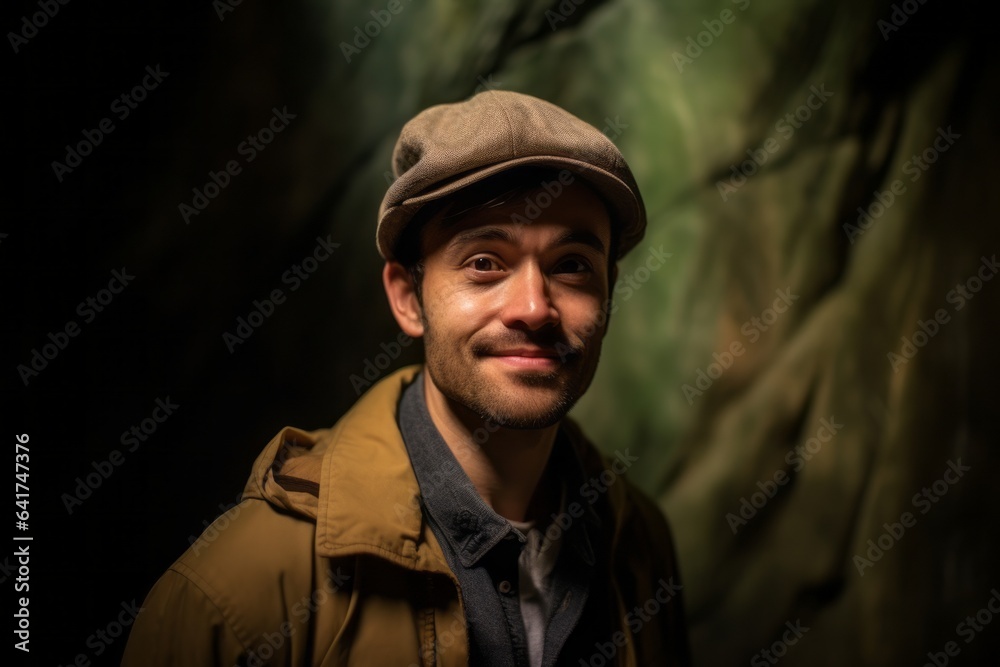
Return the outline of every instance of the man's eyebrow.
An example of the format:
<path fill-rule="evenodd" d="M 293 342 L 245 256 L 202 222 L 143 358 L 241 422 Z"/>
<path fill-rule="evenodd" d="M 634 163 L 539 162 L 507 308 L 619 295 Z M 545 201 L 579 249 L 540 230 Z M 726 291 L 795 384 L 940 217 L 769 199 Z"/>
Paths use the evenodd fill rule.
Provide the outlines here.
<path fill-rule="evenodd" d="M 457 233 L 448 245 L 453 248 L 469 243 L 485 241 L 499 241 L 511 244 L 517 243 L 514 235 L 509 231 L 500 227 L 490 226 L 478 227 Z"/>
<path fill-rule="evenodd" d="M 457 233 L 448 244 L 451 249 L 470 243 L 489 241 L 497 241 L 510 244 L 516 244 L 516 237 L 512 232 L 502 227 L 492 226 L 483 226 Z M 577 244 L 581 244 L 589 247 L 602 254 L 606 254 L 607 251 L 604 244 L 596 234 L 585 230 L 572 230 L 558 237 L 553 244 L 554 247 Z"/>
<path fill-rule="evenodd" d="M 597 235 L 589 231 L 583 230 L 570 231 L 558 238 L 554 245 L 559 246 L 579 243 L 590 247 L 602 254 L 606 254 L 607 251 L 603 243 Z"/>

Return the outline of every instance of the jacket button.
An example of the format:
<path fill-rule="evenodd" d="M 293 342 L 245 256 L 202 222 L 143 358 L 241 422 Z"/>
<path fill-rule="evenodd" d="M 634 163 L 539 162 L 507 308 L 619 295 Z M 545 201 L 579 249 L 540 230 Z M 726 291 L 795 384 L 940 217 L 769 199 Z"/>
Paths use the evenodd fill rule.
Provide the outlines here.
<path fill-rule="evenodd" d="M 472 533 L 477 530 L 479 521 L 477 515 L 466 509 L 462 509 L 454 519 L 454 524 L 457 529 L 465 533 Z"/>
<path fill-rule="evenodd" d="M 505 595 L 510 594 L 513 588 L 510 582 L 506 580 L 501 581 L 498 587 L 499 592 Z"/>

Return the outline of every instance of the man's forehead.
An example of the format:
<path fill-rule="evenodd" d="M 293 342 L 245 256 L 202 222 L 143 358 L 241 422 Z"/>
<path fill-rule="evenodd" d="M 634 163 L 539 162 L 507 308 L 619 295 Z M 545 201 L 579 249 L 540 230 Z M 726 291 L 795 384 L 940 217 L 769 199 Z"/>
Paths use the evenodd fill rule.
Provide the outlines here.
<path fill-rule="evenodd" d="M 444 244 L 448 247 L 458 247 L 470 244 L 495 241 L 512 245 L 519 245 L 524 242 L 527 230 L 525 225 L 507 222 L 490 222 L 478 221 L 466 225 L 459 229 L 450 231 L 442 230 Z M 599 223 L 595 229 L 591 224 L 569 225 L 541 223 L 538 228 L 539 233 L 534 236 L 534 240 L 541 242 L 546 247 L 557 247 L 577 244 L 587 246 L 602 254 L 608 254 L 607 238 L 602 238 Z"/>
<path fill-rule="evenodd" d="M 430 219 L 425 237 L 434 246 L 454 247 L 470 243 L 496 241 L 515 245 L 529 239 L 550 247 L 578 243 L 587 245 L 604 254 L 609 253 L 611 222 L 603 203 L 585 187 L 578 192 L 565 194 L 555 202 L 549 197 L 546 208 L 541 208 L 531 193 L 518 199 L 500 205 L 477 208 L 452 216 L 446 210 Z"/>

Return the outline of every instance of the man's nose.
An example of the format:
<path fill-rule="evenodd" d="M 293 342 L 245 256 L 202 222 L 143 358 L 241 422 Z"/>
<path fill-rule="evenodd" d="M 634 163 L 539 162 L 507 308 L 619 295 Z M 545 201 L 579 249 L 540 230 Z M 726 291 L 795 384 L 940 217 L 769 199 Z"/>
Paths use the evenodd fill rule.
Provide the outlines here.
<path fill-rule="evenodd" d="M 507 281 L 505 299 L 501 319 L 506 327 L 518 329 L 536 330 L 558 322 L 560 318 L 559 312 L 552 302 L 548 278 L 537 265 L 521 266 Z"/>

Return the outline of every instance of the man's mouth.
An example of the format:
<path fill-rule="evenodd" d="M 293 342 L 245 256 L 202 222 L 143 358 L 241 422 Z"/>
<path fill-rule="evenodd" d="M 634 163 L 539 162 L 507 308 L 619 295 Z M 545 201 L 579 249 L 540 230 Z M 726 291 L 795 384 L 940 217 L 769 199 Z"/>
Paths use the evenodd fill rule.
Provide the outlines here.
<path fill-rule="evenodd" d="M 527 346 L 523 347 L 509 348 L 491 352 L 491 356 L 511 356 L 537 358 L 557 358 L 558 354 L 554 348 Z"/>
<path fill-rule="evenodd" d="M 559 352 L 554 348 L 533 346 L 521 346 L 488 351 L 485 356 L 491 357 L 507 365 L 522 369 L 553 370 L 562 364 L 564 360 L 560 356 Z"/>

